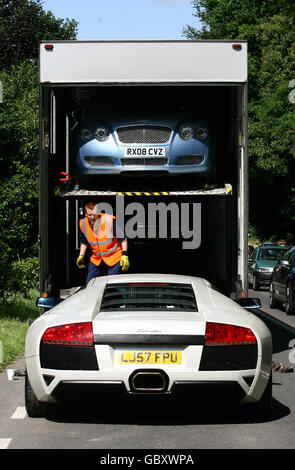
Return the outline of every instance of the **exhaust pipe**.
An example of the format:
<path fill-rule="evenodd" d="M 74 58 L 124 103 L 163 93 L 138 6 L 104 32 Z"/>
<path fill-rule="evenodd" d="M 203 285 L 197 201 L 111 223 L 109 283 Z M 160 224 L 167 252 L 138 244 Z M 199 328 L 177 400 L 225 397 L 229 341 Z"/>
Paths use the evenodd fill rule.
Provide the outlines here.
<path fill-rule="evenodd" d="M 130 376 L 129 381 L 130 388 L 132 392 L 137 393 L 162 393 L 166 392 L 168 387 L 169 379 L 167 375 L 164 371 L 158 370 L 148 370 L 137 370 Z"/>

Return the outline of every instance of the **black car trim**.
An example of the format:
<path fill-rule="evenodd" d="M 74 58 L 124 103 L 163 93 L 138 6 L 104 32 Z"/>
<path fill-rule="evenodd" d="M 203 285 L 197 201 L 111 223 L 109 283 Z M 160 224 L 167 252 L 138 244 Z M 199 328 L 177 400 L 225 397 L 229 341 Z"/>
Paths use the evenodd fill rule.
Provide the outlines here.
<path fill-rule="evenodd" d="M 94 346 L 79 346 L 63 345 L 40 343 L 40 361 L 41 367 L 45 369 L 68 370 L 99 370 Z"/>
<path fill-rule="evenodd" d="M 247 345 L 241 345 L 225 346 L 205 347 L 203 348 L 201 360 L 199 368 L 200 371 L 217 371 L 240 370 L 256 369 L 257 366 L 258 354 L 257 344 L 251 344 Z"/>
<path fill-rule="evenodd" d="M 204 345 L 205 339 L 205 335 L 173 335 L 151 334 L 94 334 L 94 343 L 97 344 L 113 345 L 122 344 L 159 344 L 164 345 L 168 344 L 191 345 Z"/>
<path fill-rule="evenodd" d="M 214 404 L 222 403 L 223 404 L 228 402 L 229 404 L 238 403 L 243 399 L 246 394 L 245 392 L 237 381 L 220 381 L 216 380 L 212 381 L 178 381 L 174 382 L 170 391 L 161 392 L 141 393 L 128 392 L 123 382 L 119 381 L 65 381 L 59 382 L 52 392 L 52 396 L 59 402 L 63 402 L 67 403 L 71 402 L 80 403 L 85 407 L 85 403 L 91 403 L 92 399 L 96 404 L 98 399 L 105 398 L 106 400 L 114 398 L 118 399 L 143 395 L 145 397 L 154 397 L 158 396 L 164 399 L 174 398 L 178 399 L 182 398 L 186 401 L 190 398 L 197 399 L 197 403 L 209 401 Z"/>
<path fill-rule="evenodd" d="M 100 311 L 133 311 L 137 310 L 144 311 L 152 310 L 179 311 L 198 311 L 194 290 L 191 284 L 175 283 L 147 282 L 129 282 L 125 283 L 119 283 L 107 284 L 104 291 L 100 309 Z"/>

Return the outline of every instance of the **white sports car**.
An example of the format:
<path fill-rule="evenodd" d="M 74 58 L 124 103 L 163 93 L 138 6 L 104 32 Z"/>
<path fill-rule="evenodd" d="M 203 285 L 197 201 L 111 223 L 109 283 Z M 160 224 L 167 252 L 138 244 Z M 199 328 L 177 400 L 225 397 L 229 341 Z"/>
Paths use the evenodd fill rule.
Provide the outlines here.
<path fill-rule="evenodd" d="M 223 406 L 227 402 L 234 404 L 252 403 L 258 411 L 269 412 L 272 398 L 272 337 L 265 324 L 249 311 L 218 292 L 209 282 L 200 278 L 175 275 L 125 274 L 93 279 L 84 287 L 35 320 L 27 332 L 25 352 L 26 368 L 25 393 L 26 410 L 30 417 L 47 416 L 56 405 L 75 400 L 81 403 L 113 394 L 117 398 L 143 395 L 166 398 L 192 397 L 197 399 L 198 407 L 202 407 L 203 400 L 208 399 Z"/>

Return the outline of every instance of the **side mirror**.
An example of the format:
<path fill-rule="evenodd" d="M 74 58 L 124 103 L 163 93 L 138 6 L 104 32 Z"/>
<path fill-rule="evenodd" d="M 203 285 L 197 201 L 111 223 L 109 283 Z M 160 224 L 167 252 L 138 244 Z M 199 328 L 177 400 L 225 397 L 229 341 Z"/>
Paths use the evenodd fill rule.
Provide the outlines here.
<path fill-rule="evenodd" d="M 63 299 L 55 297 L 39 297 L 36 302 L 36 306 L 45 308 L 50 309 L 54 307 L 60 303 Z"/>
<path fill-rule="evenodd" d="M 239 304 L 242 307 L 248 309 L 252 309 L 261 308 L 261 300 L 258 298 L 241 298 L 234 301 Z"/>

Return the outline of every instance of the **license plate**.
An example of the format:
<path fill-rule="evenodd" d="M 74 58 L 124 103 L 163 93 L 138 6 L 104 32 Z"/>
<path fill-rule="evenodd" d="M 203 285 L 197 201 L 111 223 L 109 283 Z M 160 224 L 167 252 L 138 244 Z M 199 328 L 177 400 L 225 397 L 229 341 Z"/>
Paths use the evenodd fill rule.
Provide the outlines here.
<path fill-rule="evenodd" d="M 124 157 L 164 157 L 166 154 L 165 149 L 166 151 L 165 147 L 128 147 L 124 148 Z"/>
<path fill-rule="evenodd" d="M 182 364 L 182 355 L 181 351 L 161 351 L 145 350 L 143 351 L 117 351 L 117 363 L 120 364 L 174 364 Z"/>

